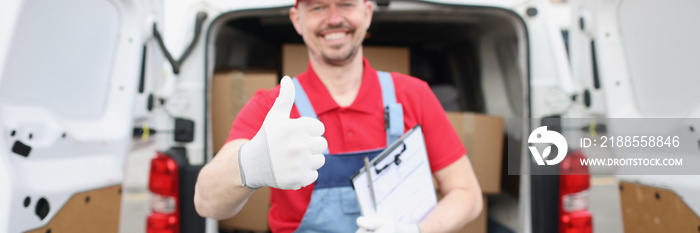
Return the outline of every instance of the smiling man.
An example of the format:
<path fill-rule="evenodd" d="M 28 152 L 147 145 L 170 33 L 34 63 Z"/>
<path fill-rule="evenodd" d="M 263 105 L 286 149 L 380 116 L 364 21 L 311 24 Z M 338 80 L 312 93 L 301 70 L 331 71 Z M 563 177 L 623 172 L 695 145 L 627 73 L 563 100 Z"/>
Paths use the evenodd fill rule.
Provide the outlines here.
<path fill-rule="evenodd" d="M 223 219 L 235 215 L 255 189 L 265 186 L 271 187 L 271 206 L 268 218 L 272 232 L 445 232 L 458 230 L 478 215 L 482 207 L 481 191 L 463 147 L 437 99 L 424 81 L 404 74 L 383 72 L 373 69 L 362 53 L 362 42 L 372 21 L 373 5 L 365 0 L 299 0 L 290 10 L 290 19 L 307 46 L 310 60 L 307 70 L 293 80 L 287 77 L 283 78 L 279 86 L 269 91 L 259 91 L 240 112 L 233 124 L 228 141 L 210 163 L 203 168 L 198 178 L 195 193 L 195 205 L 200 216 Z M 361 167 L 353 166 L 366 157 L 372 158 L 399 136 L 395 132 L 403 132 L 417 125 L 422 126 L 431 169 L 439 185 L 439 190 L 444 197 L 432 211 L 418 224 L 392 221 L 388 216 L 361 216 L 348 178 Z M 384 114 L 388 104 L 399 104 L 404 114 Z M 395 120 L 404 124 L 388 126 L 384 124 Z"/>

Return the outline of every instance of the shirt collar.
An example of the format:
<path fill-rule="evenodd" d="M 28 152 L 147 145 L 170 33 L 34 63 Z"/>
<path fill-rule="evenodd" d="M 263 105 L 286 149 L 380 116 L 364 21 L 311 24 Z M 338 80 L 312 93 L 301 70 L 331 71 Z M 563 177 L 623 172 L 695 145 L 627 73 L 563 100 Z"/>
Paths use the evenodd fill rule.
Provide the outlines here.
<path fill-rule="evenodd" d="M 382 104 L 381 101 L 377 101 L 377 98 L 381 99 L 381 91 L 376 70 L 372 68 L 366 58 L 363 57 L 363 73 L 361 86 L 357 96 L 351 105 L 345 108 L 346 109 L 367 113 L 371 113 L 377 109 L 377 106 Z M 334 101 L 326 88 L 315 73 L 309 61 L 307 70 L 299 75 L 298 79 L 305 91 L 317 115 L 319 115 L 332 110 L 340 109 L 340 106 Z"/>

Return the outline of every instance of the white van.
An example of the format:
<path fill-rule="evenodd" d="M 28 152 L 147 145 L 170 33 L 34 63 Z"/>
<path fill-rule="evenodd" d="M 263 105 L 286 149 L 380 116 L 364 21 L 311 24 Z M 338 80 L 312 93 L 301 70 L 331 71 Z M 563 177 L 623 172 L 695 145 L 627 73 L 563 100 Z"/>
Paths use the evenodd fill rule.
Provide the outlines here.
<path fill-rule="evenodd" d="M 0 227 L 1 232 L 116 232 L 119 224 L 126 155 L 137 148 L 154 147 L 159 152 L 152 161 L 149 188 L 153 192 L 152 213 L 148 220 L 148 232 L 217 232 L 217 221 L 203 219 L 196 214 L 193 204 L 194 183 L 199 170 L 213 155 L 211 111 L 211 86 L 214 70 L 222 68 L 276 70 L 281 74 L 282 44 L 302 42 L 288 20 L 288 11 L 294 0 L 244 1 L 152 1 L 78 0 L 56 1 L 12 0 L 3 2 L 0 8 L 0 126 L 2 130 L 0 165 Z M 458 88 L 459 110 L 485 113 L 511 119 L 605 116 L 619 116 L 622 104 L 638 99 L 625 84 L 631 80 L 623 68 L 630 57 L 618 48 L 626 41 L 619 35 L 621 26 L 598 23 L 599 17 L 609 17 L 616 22 L 615 10 L 599 16 L 595 10 L 625 6 L 622 1 L 592 1 L 576 6 L 574 16 L 587 26 L 571 30 L 572 63 L 578 76 L 572 76 L 561 34 L 552 19 L 549 2 L 538 0 L 487 1 L 473 0 L 396 1 L 378 0 L 373 22 L 364 45 L 411 47 L 411 75 L 424 79 L 430 84 L 449 84 Z M 561 210 L 566 195 L 585 196 L 586 191 L 565 187 L 567 176 L 524 176 L 515 176 L 517 197 L 510 200 L 509 221 L 502 223 L 517 232 L 591 232 L 592 222 L 585 198 L 573 209 Z M 504 130 L 510 153 L 520 153 L 522 161 L 532 161 L 523 139 L 542 122 L 533 121 L 523 124 L 507 124 Z M 677 101 L 698 95 L 690 92 L 663 92 Z M 509 160 L 507 165 L 526 173 L 532 164 Z M 607 45 L 591 55 L 589 39 L 603 37 L 595 46 Z M 597 75 L 590 74 L 591 57 L 609 56 L 597 60 Z M 678 78 L 697 73 L 694 66 L 682 70 Z M 660 104 L 646 110 L 665 111 L 667 106 Z M 697 41 L 697 31 L 692 31 L 694 37 L 684 38 L 684 42 Z M 687 55 L 687 59 L 698 61 L 697 53 Z M 589 176 L 578 176 L 583 182 L 588 183 Z M 694 85 L 678 85 L 682 90 Z"/>
<path fill-rule="evenodd" d="M 604 118 L 640 118 L 648 120 L 638 128 L 652 129 L 679 137 L 687 142 L 689 148 L 674 156 L 683 159 L 683 165 L 697 171 L 700 136 L 697 129 L 700 124 L 700 93 L 694 88 L 700 85 L 700 29 L 695 24 L 700 21 L 700 16 L 695 11 L 700 8 L 700 2 L 680 0 L 664 1 L 628 1 L 622 0 L 606 1 L 596 0 L 592 1 L 577 1 L 572 4 L 573 27 L 569 32 L 572 72 L 580 87 L 579 92 L 589 116 Z M 619 168 L 616 172 L 624 232 L 697 232 L 700 228 L 700 173 L 690 172 L 684 168 L 682 172 L 657 175 L 647 175 L 643 173 L 629 173 Z M 608 126 L 608 135 L 622 135 L 620 131 Z M 626 154 L 616 152 L 615 157 L 625 158 Z"/>

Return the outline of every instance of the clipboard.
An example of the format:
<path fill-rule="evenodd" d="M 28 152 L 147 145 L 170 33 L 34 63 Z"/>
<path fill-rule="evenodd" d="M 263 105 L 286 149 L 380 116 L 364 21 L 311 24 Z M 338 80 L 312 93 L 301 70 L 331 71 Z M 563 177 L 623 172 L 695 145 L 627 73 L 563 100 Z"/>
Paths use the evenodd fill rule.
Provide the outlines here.
<path fill-rule="evenodd" d="M 395 222 L 418 223 L 437 205 L 437 199 L 435 191 L 424 139 L 420 124 L 407 132 L 386 149 L 373 159 L 364 167 L 351 177 L 351 181 L 362 215 L 371 216 L 378 214 L 391 217 Z"/>

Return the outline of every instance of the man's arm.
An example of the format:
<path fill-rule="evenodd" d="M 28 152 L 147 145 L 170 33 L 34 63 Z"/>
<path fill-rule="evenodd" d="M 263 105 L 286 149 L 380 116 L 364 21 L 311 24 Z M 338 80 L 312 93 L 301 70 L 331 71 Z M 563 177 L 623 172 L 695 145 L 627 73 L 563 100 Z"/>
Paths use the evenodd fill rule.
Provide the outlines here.
<path fill-rule="evenodd" d="M 208 164 L 203 167 L 199 174 L 195 188 L 195 193 L 194 200 L 197 213 L 201 216 L 220 220 L 231 217 L 238 213 L 245 203 L 248 198 L 254 191 L 243 186 L 241 179 L 238 158 L 239 147 L 250 140 L 244 139 L 236 139 L 226 143 L 217 154 Z"/>
<path fill-rule="evenodd" d="M 218 219 L 228 218 L 239 212 L 247 199 L 252 193 L 254 189 L 267 186 L 279 189 L 288 189 L 297 190 L 314 182 L 318 176 L 317 170 L 326 162 L 323 153 L 327 147 L 327 141 L 322 136 L 325 129 L 323 124 L 319 120 L 306 117 L 295 119 L 290 119 L 290 112 L 292 111 L 295 98 L 295 88 L 291 79 L 286 75 L 280 82 L 280 93 L 267 114 L 258 132 L 250 140 L 238 139 L 226 143 L 212 161 L 201 170 L 195 188 L 195 207 L 200 216 Z"/>
<path fill-rule="evenodd" d="M 419 223 L 420 232 L 453 232 L 458 230 L 477 217 L 483 208 L 483 200 L 480 187 L 472 168 L 472 166 L 465 154 L 453 163 L 442 169 L 434 173 L 439 185 L 440 192 L 444 195 L 437 205 L 429 214 L 426 218 Z"/>

